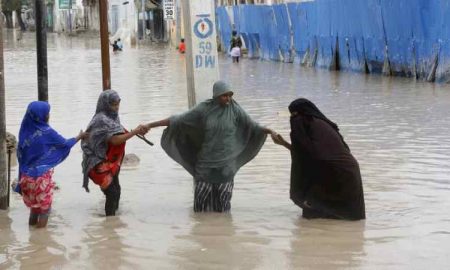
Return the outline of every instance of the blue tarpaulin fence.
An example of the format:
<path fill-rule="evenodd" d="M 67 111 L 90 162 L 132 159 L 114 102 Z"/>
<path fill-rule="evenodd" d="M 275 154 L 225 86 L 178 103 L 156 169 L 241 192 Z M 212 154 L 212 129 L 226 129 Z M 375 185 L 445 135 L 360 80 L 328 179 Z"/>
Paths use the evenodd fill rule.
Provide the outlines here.
<path fill-rule="evenodd" d="M 223 51 L 227 51 L 229 45 L 231 41 L 232 29 L 231 21 L 225 8 L 218 8 L 217 11 L 217 16 L 216 18 L 218 31 L 217 31 L 221 40 L 221 44 L 223 45 Z"/>
<path fill-rule="evenodd" d="M 217 9 L 218 25 L 221 42 L 228 47 L 233 29 L 237 30 L 243 39 L 248 51 L 249 57 L 288 62 L 296 61 L 312 67 L 316 67 L 374 73 L 380 73 L 421 78 L 425 80 L 446 82 L 450 81 L 450 0 L 317 0 L 313 2 L 292 3 L 276 5 L 240 5 L 232 7 L 232 19 L 224 6 Z"/>

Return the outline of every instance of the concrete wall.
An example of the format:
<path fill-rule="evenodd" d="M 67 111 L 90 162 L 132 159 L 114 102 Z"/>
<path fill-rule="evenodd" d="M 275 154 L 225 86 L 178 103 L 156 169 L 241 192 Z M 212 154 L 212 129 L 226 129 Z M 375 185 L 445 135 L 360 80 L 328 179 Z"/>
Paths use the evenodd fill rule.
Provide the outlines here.
<path fill-rule="evenodd" d="M 73 0 L 72 8 L 71 12 L 71 16 L 69 16 L 69 9 L 59 9 L 59 0 L 55 0 L 53 8 L 54 22 L 54 26 L 53 30 L 56 32 L 70 32 L 70 22 L 69 18 L 71 18 L 72 30 L 75 31 L 77 27 L 80 28 L 84 26 L 83 17 L 83 9 L 81 0 Z"/>

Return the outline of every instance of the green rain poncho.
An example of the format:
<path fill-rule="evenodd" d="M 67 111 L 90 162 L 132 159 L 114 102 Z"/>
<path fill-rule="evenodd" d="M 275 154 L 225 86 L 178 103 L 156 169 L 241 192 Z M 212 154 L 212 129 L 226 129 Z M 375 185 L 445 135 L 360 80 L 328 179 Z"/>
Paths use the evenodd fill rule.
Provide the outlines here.
<path fill-rule="evenodd" d="M 260 150 L 267 136 L 260 125 L 253 121 L 247 113 L 233 100 L 227 106 L 221 106 L 216 98 L 204 101 L 183 114 L 170 117 L 170 126 L 164 130 L 161 142 L 162 147 L 169 156 L 185 168 L 196 180 L 211 183 L 224 183 L 232 181 L 239 168 L 254 158 Z M 225 92 L 231 92 L 226 89 L 219 91 L 214 90 L 214 98 Z"/>

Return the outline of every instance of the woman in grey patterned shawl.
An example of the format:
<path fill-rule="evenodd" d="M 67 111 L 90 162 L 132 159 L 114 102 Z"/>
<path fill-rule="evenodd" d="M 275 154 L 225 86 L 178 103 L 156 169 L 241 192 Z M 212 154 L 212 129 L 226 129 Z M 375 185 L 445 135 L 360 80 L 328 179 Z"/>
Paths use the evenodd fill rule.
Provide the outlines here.
<path fill-rule="evenodd" d="M 120 103 L 120 98 L 116 91 L 112 90 L 106 90 L 101 93 L 99 97 L 95 114 L 87 128 L 89 132 L 89 139 L 83 141 L 81 145 L 83 152 L 82 168 L 84 177 L 83 182 L 83 186 L 88 193 L 89 191 L 88 185 L 90 177 L 101 189 L 106 196 L 105 211 L 107 216 L 115 215 L 116 210 L 118 209 L 120 197 L 121 189 L 118 176 L 125 151 L 125 142 L 129 139 L 138 134 L 145 134 L 147 130 L 144 126 L 140 125 L 130 132 L 122 127 L 118 114 Z"/>
<path fill-rule="evenodd" d="M 244 165 L 255 157 L 263 145 L 268 134 L 274 132 L 260 125 L 252 120 L 248 114 L 232 99 L 233 92 L 228 84 L 222 81 L 217 81 L 213 87 L 213 98 L 202 102 L 187 112 L 159 121 L 147 124 L 148 129 L 160 126 L 167 126 L 161 139 L 161 145 L 168 155 L 186 169 L 194 178 L 194 212 L 201 212 L 212 211 L 217 212 L 230 212 L 234 178 L 240 167 Z"/>

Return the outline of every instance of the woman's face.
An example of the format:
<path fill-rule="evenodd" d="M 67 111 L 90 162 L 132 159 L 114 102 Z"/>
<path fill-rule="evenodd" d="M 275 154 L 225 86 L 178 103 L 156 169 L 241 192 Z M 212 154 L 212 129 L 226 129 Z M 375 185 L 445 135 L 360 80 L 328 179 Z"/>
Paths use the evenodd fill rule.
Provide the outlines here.
<path fill-rule="evenodd" d="M 294 118 L 298 116 L 302 116 L 304 115 L 300 112 L 295 111 L 291 113 L 291 118 Z"/>
<path fill-rule="evenodd" d="M 221 106 L 225 106 L 229 105 L 232 99 L 233 93 L 234 92 L 228 92 L 230 93 L 226 93 L 218 97 L 219 102 Z"/>
<path fill-rule="evenodd" d="M 112 102 L 111 105 L 111 109 L 115 112 L 119 112 L 120 103 L 120 99 L 119 101 Z"/>

